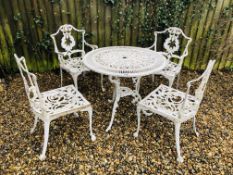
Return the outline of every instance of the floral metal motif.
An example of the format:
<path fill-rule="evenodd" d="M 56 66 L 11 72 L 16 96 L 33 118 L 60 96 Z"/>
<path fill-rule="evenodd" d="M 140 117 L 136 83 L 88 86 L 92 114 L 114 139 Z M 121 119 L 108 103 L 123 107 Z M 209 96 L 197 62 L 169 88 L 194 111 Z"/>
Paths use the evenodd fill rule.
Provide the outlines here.
<path fill-rule="evenodd" d="M 134 134 L 134 137 L 138 137 L 140 126 L 141 111 L 147 115 L 151 115 L 151 113 L 158 114 L 170 120 L 174 123 L 175 127 L 176 151 L 177 149 L 177 159 L 179 162 L 183 162 L 183 158 L 180 152 L 180 129 L 181 123 L 185 122 L 190 119 L 193 119 L 193 128 L 197 136 L 200 134 L 196 131 L 195 120 L 196 122 L 195 116 L 201 103 L 206 86 L 208 80 L 214 65 L 215 60 L 210 60 L 207 67 L 205 71 L 199 78 L 192 80 L 187 83 L 187 89 L 186 93 L 180 91 L 170 87 L 163 85 L 161 85 L 142 100 L 138 103 L 137 110 L 137 115 L 138 121 L 137 130 Z M 191 86 L 194 82 L 200 82 L 199 86 L 196 90 L 194 95 L 189 94 Z"/>
<path fill-rule="evenodd" d="M 90 135 L 93 142 L 96 138 L 92 130 L 92 113 L 93 113 L 91 105 L 73 85 L 66 86 L 61 88 L 55 89 L 41 93 L 38 86 L 36 76 L 28 71 L 24 57 L 19 58 L 15 53 L 15 58 L 22 77 L 24 82 L 26 93 L 28 97 L 32 111 L 35 116 L 34 124 L 30 132 L 33 133 L 36 127 L 39 117 L 44 123 L 44 142 L 42 152 L 40 156 L 40 160 L 44 160 L 46 157 L 47 143 L 48 145 L 49 130 L 50 122 L 55 119 L 61 116 L 68 114 L 75 113 L 79 111 L 87 111 L 89 115 L 90 126 Z"/>
<path fill-rule="evenodd" d="M 176 76 L 180 73 L 184 58 L 188 55 L 188 47 L 192 40 L 191 38 L 186 36 L 180 28 L 174 27 L 170 27 L 162 31 L 156 31 L 154 32 L 155 36 L 155 40 L 152 46 L 148 47 L 148 49 L 155 49 L 153 50 L 157 51 L 157 39 L 159 34 L 168 34 L 168 37 L 166 38 L 164 43 L 163 46 L 165 50 L 166 51 L 162 53 L 168 56 L 167 57 L 169 62 L 169 64 L 165 68 L 158 73 L 158 74 L 162 75 L 169 80 L 169 84 L 170 88 L 172 86 Z M 179 56 L 178 52 L 180 49 L 180 40 L 183 38 L 188 41 L 186 45 L 182 54 L 180 55 Z M 178 63 L 172 62 L 171 58 L 175 58 L 179 60 L 179 62 Z"/>
<path fill-rule="evenodd" d="M 161 70 L 165 66 L 167 62 L 164 56 L 161 54 L 142 48 L 126 46 L 115 46 L 109 47 L 101 48 L 90 53 L 86 55 L 84 61 L 85 65 L 91 69 L 104 74 L 112 76 L 125 77 L 137 77 L 151 74 Z"/>
<path fill-rule="evenodd" d="M 91 52 L 85 55 L 84 60 L 84 64 L 92 70 L 104 74 L 109 75 L 109 81 L 115 85 L 114 89 L 112 102 L 114 102 L 112 112 L 111 120 L 108 127 L 105 131 L 109 131 L 111 129 L 116 112 L 118 107 L 118 103 L 121 97 L 129 96 L 133 96 L 132 103 L 136 104 L 142 99 L 139 93 L 140 85 L 140 80 L 141 76 L 149 75 L 156 72 L 161 70 L 165 67 L 167 62 L 165 57 L 163 55 L 147 49 L 135 47 L 125 46 L 116 46 L 112 47 L 107 47 L 98 49 Z M 125 77 L 132 78 L 134 86 L 134 90 L 128 87 L 125 87 L 120 85 L 120 77 Z"/>
<path fill-rule="evenodd" d="M 168 29 L 169 37 L 165 40 L 164 45 L 164 47 L 168 53 L 172 54 L 177 51 L 178 51 L 180 47 L 179 38 L 180 35 L 182 31 L 180 30 L 182 29 L 176 28 L 170 28 Z"/>
<path fill-rule="evenodd" d="M 55 52 L 56 54 L 57 52 L 60 65 L 61 81 L 61 87 L 62 85 L 62 76 L 63 78 L 62 70 L 64 70 L 71 74 L 72 77 L 76 88 L 78 88 L 77 80 L 79 75 L 83 72 L 90 70 L 83 64 L 82 59 L 85 54 L 84 47 L 85 45 L 91 47 L 89 48 L 94 49 L 99 48 L 95 45 L 92 45 L 86 42 L 84 38 L 85 32 L 85 30 L 81 30 L 77 29 L 71 25 L 70 24 L 66 24 L 61 26 L 60 27 L 56 33 L 52 34 L 51 37 L 53 41 L 54 45 Z M 82 45 L 81 49 L 74 49 L 74 48 L 76 44 L 74 37 L 72 36 L 72 32 L 76 32 L 81 33 L 82 37 Z M 61 32 L 63 36 L 61 40 L 61 47 L 66 51 L 61 53 L 58 49 L 56 37 L 60 32 Z M 75 54 L 79 54 L 82 55 L 78 57 L 73 55 L 75 55 Z"/>

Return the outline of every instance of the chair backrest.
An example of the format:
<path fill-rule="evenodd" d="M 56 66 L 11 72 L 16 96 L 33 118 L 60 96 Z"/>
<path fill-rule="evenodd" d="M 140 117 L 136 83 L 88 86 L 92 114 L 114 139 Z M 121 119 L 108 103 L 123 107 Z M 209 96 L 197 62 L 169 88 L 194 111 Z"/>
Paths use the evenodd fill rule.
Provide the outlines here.
<path fill-rule="evenodd" d="M 190 37 L 186 36 L 182 30 L 182 29 L 175 27 L 170 27 L 162 31 L 155 31 L 154 33 L 155 37 L 155 41 L 154 46 L 155 50 L 157 51 L 158 34 L 163 34 L 163 38 L 164 36 L 165 38 L 163 45 L 163 49 L 164 48 L 166 53 L 171 57 L 179 59 L 179 63 L 181 64 L 183 63 L 183 59 L 188 55 L 188 47 L 192 40 Z M 183 51 L 181 53 L 181 48 L 180 44 L 181 40 L 182 42 L 186 42 L 186 44 Z"/>
<path fill-rule="evenodd" d="M 199 107 L 199 105 L 201 102 L 203 98 L 204 93 L 206 88 L 207 83 L 213 68 L 214 64 L 215 64 L 215 60 L 210 60 L 205 71 L 203 72 L 201 76 L 195 79 L 191 80 L 187 83 L 187 89 L 185 99 L 182 107 L 183 111 L 187 103 L 188 97 L 190 94 L 190 89 L 193 84 L 193 83 L 198 82 L 199 82 L 199 86 L 195 89 L 195 97 L 198 101 L 198 105 L 195 107 Z"/>
<path fill-rule="evenodd" d="M 38 110 L 34 105 L 36 100 L 40 103 L 42 102 L 41 98 L 41 94 L 37 83 L 37 79 L 35 75 L 34 74 L 29 72 L 27 67 L 26 62 L 24 57 L 18 57 L 15 53 L 14 56 L 16 61 L 21 75 L 24 83 L 26 93 L 28 97 L 30 104 L 33 109 L 33 110 L 37 111 Z"/>
<path fill-rule="evenodd" d="M 205 71 L 204 72 L 201 76 L 201 81 L 199 86 L 196 90 L 195 93 L 195 97 L 201 101 L 203 97 L 206 87 L 208 80 L 212 71 L 213 67 L 215 63 L 215 60 L 210 60 Z M 193 83 L 191 82 L 190 82 L 191 84 Z"/>
<path fill-rule="evenodd" d="M 60 26 L 56 33 L 54 33 L 50 35 L 53 41 L 55 50 L 56 53 L 60 52 L 58 46 L 60 46 L 60 48 L 64 49 L 65 52 L 72 52 L 72 51 L 76 45 L 77 44 L 75 39 L 74 36 L 75 36 L 73 32 L 75 32 L 81 34 L 81 48 L 80 48 L 77 50 L 84 51 L 84 42 L 85 30 L 81 30 L 76 28 L 73 26 L 69 24 L 65 24 L 61 26 Z M 58 45 L 58 38 L 57 38 L 61 33 L 62 35 L 61 39 L 59 43 Z"/>

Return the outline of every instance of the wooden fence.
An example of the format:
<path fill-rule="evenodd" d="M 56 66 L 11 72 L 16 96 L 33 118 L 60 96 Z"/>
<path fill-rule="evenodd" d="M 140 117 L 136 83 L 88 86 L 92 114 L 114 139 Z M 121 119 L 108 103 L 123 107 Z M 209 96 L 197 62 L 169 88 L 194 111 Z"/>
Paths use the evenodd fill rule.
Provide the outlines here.
<path fill-rule="evenodd" d="M 209 59 L 217 59 L 215 69 L 233 69 L 233 53 L 232 48 L 233 34 L 232 19 L 233 5 L 232 0 L 157 0 L 150 1 L 146 0 L 0 0 L 0 72 L 10 73 L 15 71 L 16 67 L 13 54 L 15 52 L 26 57 L 31 70 L 36 71 L 45 71 L 57 68 L 58 64 L 57 57 L 53 53 L 53 45 L 49 35 L 57 30 L 59 26 L 66 23 L 70 23 L 78 28 L 84 28 L 87 32 L 87 40 L 91 43 L 97 44 L 100 47 L 114 45 L 148 46 L 152 43 L 154 30 L 161 30 L 168 26 L 176 26 L 182 28 L 187 36 L 191 36 L 193 41 L 189 50 L 189 55 L 184 62 L 184 67 L 194 70 L 199 69 L 204 69 Z"/>

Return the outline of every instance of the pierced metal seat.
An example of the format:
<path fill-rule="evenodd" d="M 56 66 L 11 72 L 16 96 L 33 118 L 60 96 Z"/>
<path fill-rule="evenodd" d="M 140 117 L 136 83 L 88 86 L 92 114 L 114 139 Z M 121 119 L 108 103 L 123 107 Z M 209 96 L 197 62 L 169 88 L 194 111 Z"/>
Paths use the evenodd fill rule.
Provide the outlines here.
<path fill-rule="evenodd" d="M 57 89 L 51 90 L 41 93 L 41 100 L 42 100 L 44 104 L 43 108 L 41 108 L 41 103 L 38 97 L 32 100 L 33 103 L 35 103 L 34 106 L 38 113 L 42 114 L 43 110 L 48 114 L 50 118 L 55 117 L 58 115 L 63 115 L 67 114 L 67 109 L 71 114 L 73 110 L 74 112 L 83 108 L 91 106 L 91 104 L 83 97 L 81 93 L 77 91 L 75 87 L 73 85 L 69 85 Z"/>
<path fill-rule="evenodd" d="M 156 51 L 157 52 L 158 51 L 157 44 L 158 38 L 160 35 L 162 39 L 166 38 L 163 44 L 163 49 L 165 50 L 161 52 L 159 52 L 165 54 L 169 62 L 168 63 L 167 67 L 156 74 L 158 74 L 163 76 L 169 80 L 169 86 L 172 87 L 174 81 L 177 75 L 178 75 L 178 79 L 177 83 L 178 85 L 180 73 L 182 66 L 184 58 L 188 55 L 188 47 L 190 44 L 192 40 L 191 38 L 186 36 L 180 28 L 174 27 L 170 27 L 162 31 L 155 31 L 154 33 L 155 37 L 154 42 L 148 49 L 152 49 Z M 182 45 L 185 45 L 184 49 L 185 50 L 181 51 L 181 41 L 182 41 Z M 186 44 L 183 44 L 186 41 L 184 40 L 188 40 Z M 154 76 L 153 74 L 152 79 L 154 82 Z M 178 60 L 175 63 L 174 60 Z M 184 38 L 183 40 L 181 39 Z"/>
<path fill-rule="evenodd" d="M 176 151 L 177 149 L 177 159 L 179 162 L 183 162 L 183 158 L 180 152 L 180 127 L 182 123 L 190 119 L 193 119 L 193 127 L 195 132 L 197 136 L 199 135 L 196 130 L 195 121 L 195 117 L 198 111 L 201 102 L 203 98 L 203 96 L 206 86 L 208 80 L 214 65 L 215 60 L 210 60 L 206 69 L 202 75 L 198 78 L 190 81 L 187 84 L 187 89 L 186 93 L 180 91 L 165 85 L 161 85 L 152 92 L 138 103 L 137 109 L 137 113 L 138 123 L 137 130 L 134 134 L 134 137 L 138 137 L 140 126 L 141 111 L 146 115 L 152 115 L 153 113 L 158 114 L 170 120 L 174 123 L 175 127 Z M 190 95 L 190 91 L 191 85 L 195 82 L 200 82 L 199 87 L 195 91 L 195 95 Z"/>
<path fill-rule="evenodd" d="M 89 71 L 89 70 L 83 63 L 80 57 L 73 57 L 75 58 L 71 58 L 64 60 L 63 64 L 61 64 L 61 68 L 65 70 L 71 74 L 77 74 L 81 72 Z"/>
<path fill-rule="evenodd" d="M 55 119 L 65 115 L 73 113 L 75 114 L 79 111 L 87 111 L 89 115 L 89 126 L 91 139 L 93 142 L 96 138 L 92 130 L 92 116 L 93 112 L 91 104 L 87 101 L 77 89 L 72 85 L 67 86 L 56 89 L 51 90 L 41 93 L 38 86 L 36 77 L 33 73 L 29 73 L 24 56 L 19 58 L 15 53 L 15 58 L 21 75 L 24 83 L 25 88 L 35 120 L 34 119 L 34 124 L 30 132 L 33 133 L 37 125 L 38 119 L 42 120 L 44 123 L 44 142 L 42 152 L 40 156 L 40 160 L 44 160 L 46 157 L 47 143 L 48 145 L 49 130 L 50 122 Z"/>
<path fill-rule="evenodd" d="M 167 65 L 164 69 L 162 69 L 160 73 L 167 77 L 174 77 L 174 75 L 176 75 L 180 73 L 181 69 L 181 67 L 177 64 L 173 62 L 169 61 Z M 171 87 L 170 84 L 169 86 Z"/>

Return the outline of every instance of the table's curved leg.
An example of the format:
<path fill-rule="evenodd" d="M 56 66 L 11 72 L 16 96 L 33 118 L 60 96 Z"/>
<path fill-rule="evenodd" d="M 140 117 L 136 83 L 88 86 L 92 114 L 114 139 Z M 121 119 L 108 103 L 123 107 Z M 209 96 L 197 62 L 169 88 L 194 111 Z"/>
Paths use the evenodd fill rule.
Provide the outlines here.
<path fill-rule="evenodd" d="M 106 130 L 107 133 L 110 129 L 111 131 L 111 129 L 114 119 L 117 107 L 118 107 L 118 103 L 120 99 L 121 95 L 120 88 L 120 79 L 115 77 L 114 79 L 112 76 L 109 76 L 110 83 L 111 81 L 115 86 L 115 91 L 114 89 L 115 93 L 114 91 L 115 95 L 114 94 L 115 98 L 115 101 L 113 106 L 111 120 L 107 129 Z"/>
<path fill-rule="evenodd" d="M 117 91 L 116 87 L 114 87 L 112 99 L 108 99 L 108 103 L 109 101 L 110 103 L 115 101 L 117 92 L 115 91 Z"/>
<path fill-rule="evenodd" d="M 141 97 L 139 93 L 140 87 L 140 81 L 141 77 L 134 77 L 132 78 L 135 88 L 135 90 L 133 90 L 133 94 L 131 95 L 135 98 L 132 100 L 132 103 L 136 103 L 140 101 L 141 99 Z"/>

